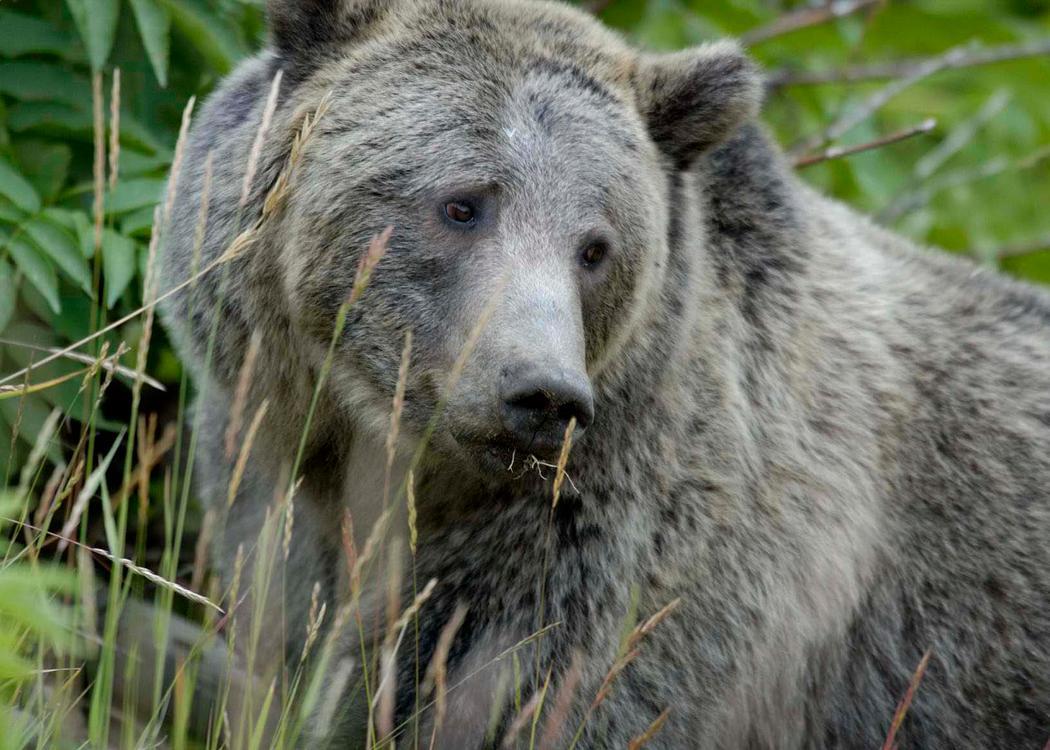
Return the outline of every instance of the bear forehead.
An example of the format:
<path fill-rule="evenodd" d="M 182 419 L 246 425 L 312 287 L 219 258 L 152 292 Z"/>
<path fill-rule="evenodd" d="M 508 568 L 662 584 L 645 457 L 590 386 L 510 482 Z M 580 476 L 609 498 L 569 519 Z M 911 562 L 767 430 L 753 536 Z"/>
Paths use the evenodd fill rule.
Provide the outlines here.
<path fill-rule="evenodd" d="M 365 31 L 362 37 L 345 44 L 341 54 L 331 58 L 324 78 L 349 75 L 377 77 L 391 83 L 400 77 L 422 76 L 431 80 L 445 80 L 466 85 L 472 80 L 511 82 L 521 75 L 543 68 L 587 88 L 626 102 L 634 99 L 633 83 L 638 56 L 622 39 L 587 14 L 566 6 L 547 2 L 504 3 L 481 0 L 404 0 L 387 4 L 384 12 Z"/>

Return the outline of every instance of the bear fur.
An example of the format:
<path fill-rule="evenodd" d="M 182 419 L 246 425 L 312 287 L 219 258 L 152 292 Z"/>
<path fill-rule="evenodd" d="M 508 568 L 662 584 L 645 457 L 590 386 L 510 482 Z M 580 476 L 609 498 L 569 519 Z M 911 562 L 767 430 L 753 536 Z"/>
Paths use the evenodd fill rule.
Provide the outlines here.
<path fill-rule="evenodd" d="M 525 699 L 551 675 L 546 714 L 573 671 L 556 746 L 565 746 L 582 723 L 581 748 L 624 747 L 667 708 L 669 717 L 649 748 L 879 747 L 910 678 L 927 651 L 930 664 L 897 738 L 902 748 L 1037 748 L 1050 737 L 1050 304 L 1045 292 L 911 243 L 805 186 L 756 122 L 761 78 L 737 46 L 722 42 L 670 55 L 639 53 L 584 12 L 537 0 L 270 0 L 272 44 L 229 76 L 196 118 L 182 166 L 161 278 L 169 289 L 222 255 L 239 232 L 256 222 L 306 117 L 326 102 L 297 164 L 284 202 L 238 256 L 205 275 L 166 304 L 166 322 L 198 383 L 196 468 L 203 497 L 224 519 L 215 554 L 228 584 L 238 553 L 248 560 L 285 487 L 295 484 L 292 533 L 280 591 L 254 592 L 270 607 L 261 649 L 297 661 L 303 649 L 315 584 L 332 611 L 349 596 L 342 521 L 349 510 L 358 552 L 389 500 L 388 538 L 408 539 L 403 482 L 413 481 L 418 547 L 390 541 L 359 606 L 382 637 L 389 560 L 436 586 L 418 614 L 418 659 L 411 634 L 397 654 L 395 726 L 416 721 L 415 683 L 458 605 L 468 608 L 448 656 L 449 705 L 436 746 L 480 748 L 515 719 L 510 658 L 499 656 L 546 625 L 551 627 L 521 648 L 512 673 Z M 559 502 L 552 510 L 552 470 L 513 451 L 478 448 L 499 431 L 492 390 L 511 356 L 578 365 L 593 391 L 594 422 L 574 438 Z M 234 460 L 223 448 L 235 392 L 252 338 L 259 342 L 238 446 L 258 405 L 268 403 L 234 502 L 225 511 Z M 388 247 L 340 334 L 300 452 L 300 440 L 341 309 L 371 239 L 391 226 Z M 602 704 L 584 719 L 630 625 L 681 601 L 646 637 Z M 344 747 L 364 739 L 362 697 L 347 696 L 331 729 L 307 746 Z M 412 337 L 401 430 L 388 476 L 385 442 L 407 333 Z M 463 194 L 477 196 L 482 216 L 470 231 L 442 224 L 436 207 Z M 273 80 L 281 72 L 276 104 L 245 201 L 243 182 Z M 601 268 L 576 263 L 581 236 L 596 230 L 609 248 Z M 401 608 L 413 600 L 412 575 L 403 575 Z M 435 712 L 422 711 L 420 735 L 429 739 Z M 352 624 L 345 640 L 356 658 L 359 633 Z"/>

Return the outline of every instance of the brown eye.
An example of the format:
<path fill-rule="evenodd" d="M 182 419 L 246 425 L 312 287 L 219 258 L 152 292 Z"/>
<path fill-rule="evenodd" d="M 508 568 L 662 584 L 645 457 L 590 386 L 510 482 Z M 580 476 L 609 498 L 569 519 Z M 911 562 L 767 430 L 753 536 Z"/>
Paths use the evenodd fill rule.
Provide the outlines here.
<path fill-rule="evenodd" d="M 583 250 L 581 256 L 581 261 L 585 267 L 592 267 L 602 262 L 606 256 L 608 251 L 608 247 L 604 242 L 598 241 L 588 244 Z"/>
<path fill-rule="evenodd" d="M 468 225 L 474 223 L 476 213 L 474 208 L 470 203 L 455 201 L 444 204 L 444 211 L 446 218 L 455 223 Z"/>

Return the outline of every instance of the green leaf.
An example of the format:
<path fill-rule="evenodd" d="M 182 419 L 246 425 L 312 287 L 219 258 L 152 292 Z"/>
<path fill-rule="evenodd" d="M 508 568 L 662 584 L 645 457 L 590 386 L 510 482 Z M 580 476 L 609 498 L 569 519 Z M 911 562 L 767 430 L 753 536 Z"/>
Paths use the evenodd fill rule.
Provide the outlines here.
<path fill-rule="evenodd" d="M 46 300 L 53 312 L 59 312 L 61 308 L 58 287 L 58 279 L 54 268 L 41 251 L 36 248 L 19 235 L 10 240 L 7 246 L 9 252 L 16 265 L 22 272 L 33 287 L 37 289 Z"/>
<path fill-rule="evenodd" d="M 148 239 L 151 233 L 154 216 L 154 208 L 151 206 L 142 208 L 128 214 L 122 219 L 120 227 L 123 235 L 144 239 Z"/>
<path fill-rule="evenodd" d="M 156 0 L 130 0 L 134 12 L 141 37 L 158 81 L 162 87 L 166 87 L 167 83 L 170 43 L 171 18 L 169 12 Z"/>
<path fill-rule="evenodd" d="M 94 226 L 91 220 L 87 214 L 83 212 L 76 212 L 73 217 L 75 224 L 75 232 L 79 240 L 82 255 L 86 259 L 90 259 L 94 257 L 95 253 L 95 247 Z"/>
<path fill-rule="evenodd" d="M 22 101 L 47 101 L 64 103 L 87 111 L 91 106 L 91 90 L 90 81 L 85 77 L 74 73 L 61 64 L 49 62 L 27 60 L 23 61 L 0 62 L 0 92 Z"/>
<path fill-rule="evenodd" d="M 75 237 L 64 228 L 44 218 L 37 218 L 25 225 L 24 231 L 51 259 L 71 280 L 87 293 L 91 294 L 91 273 L 87 262 L 83 257 Z"/>
<path fill-rule="evenodd" d="M 33 186 L 8 162 L 0 157 L 0 195 L 6 196 L 20 209 L 29 213 L 35 213 L 40 210 L 41 200 Z"/>
<path fill-rule="evenodd" d="M 138 152 L 131 148 L 122 148 L 120 154 L 120 166 L 119 170 L 121 177 L 128 177 L 139 176 L 149 173 L 162 171 L 166 172 L 171 162 L 171 153 L 165 153 L 149 155 Z"/>
<path fill-rule="evenodd" d="M 199 0 L 159 0 L 170 14 L 175 27 L 194 45 L 209 64 L 220 74 L 225 74 L 231 70 L 235 62 L 245 55 L 247 51 L 234 32 L 205 4 Z"/>
<path fill-rule="evenodd" d="M 110 229 L 105 229 L 103 235 L 102 248 L 107 308 L 112 308 L 120 298 L 136 272 L 136 245 L 133 241 Z"/>
<path fill-rule="evenodd" d="M 119 18 L 119 0 L 66 0 L 68 6 L 87 49 L 92 70 L 99 71 L 103 69 L 111 51 Z"/>
<path fill-rule="evenodd" d="M 0 223 L 19 224 L 25 217 L 25 212 L 20 210 L 7 198 L 0 194 Z"/>
<path fill-rule="evenodd" d="M 35 441 L 36 437 L 43 431 L 51 409 L 42 398 L 28 397 L 0 399 L 0 408 L 7 423 L 13 426 L 20 420 L 18 438 L 31 446 Z M 52 441 L 49 446 L 48 457 L 54 462 L 61 460 L 61 447 L 57 441 Z M 7 432 L 7 438 L 10 439 L 11 432 Z"/>
<path fill-rule="evenodd" d="M 10 108 L 8 116 L 8 127 L 12 132 L 19 133 L 31 131 L 63 138 L 76 138 L 88 143 L 93 141 L 93 123 L 91 113 L 59 102 L 45 102 L 23 101 Z M 160 150 L 158 139 L 140 122 L 126 112 L 121 112 L 121 145 L 127 145 L 151 152 L 156 152 Z"/>
<path fill-rule="evenodd" d="M 41 213 L 42 216 L 64 228 L 71 234 L 76 235 L 78 230 L 77 215 L 83 213 L 77 211 L 56 207 L 47 207 Z"/>
<path fill-rule="evenodd" d="M 5 329 L 13 316 L 17 291 L 14 282 L 14 271 L 6 260 L 0 260 L 0 333 Z"/>
<path fill-rule="evenodd" d="M 165 184 L 164 180 L 143 178 L 120 182 L 112 192 L 106 197 L 105 204 L 106 213 L 110 215 L 118 215 L 144 208 L 151 208 L 160 200 Z"/>
<path fill-rule="evenodd" d="M 67 144 L 32 140 L 18 142 L 15 149 L 15 156 L 23 174 L 34 186 L 46 201 L 55 199 L 66 182 L 72 160 L 72 150 Z"/>
<path fill-rule="evenodd" d="M 6 57 L 16 57 L 29 54 L 51 54 L 73 60 L 78 56 L 70 51 L 76 46 L 76 41 L 71 35 L 60 29 L 55 25 L 31 16 L 5 9 L 0 9 L 0 54 Z"/>

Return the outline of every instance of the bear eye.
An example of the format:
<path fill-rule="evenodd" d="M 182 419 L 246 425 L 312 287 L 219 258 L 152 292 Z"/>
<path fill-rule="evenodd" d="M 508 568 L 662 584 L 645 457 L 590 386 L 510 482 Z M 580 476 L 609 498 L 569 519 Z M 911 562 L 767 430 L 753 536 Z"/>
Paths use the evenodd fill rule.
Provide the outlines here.
<path fill-rule="evenodd" d="M 608 244 L 602 240 L 596 240 L 588 243 L 583 249 L 580 257 L 582 265 L 589 268 L 596 266 L 604 260 L 609 250 Z"/>
<path fill-rule="evenodd" d="M 444 213 L 446 218 L 450 221 L 456 224 L 467 225 L 473 225 L 476 220 L 476 211 L 473 205 L 468 202 L 462 201 L 452 201 L 444 204 Z"/>

